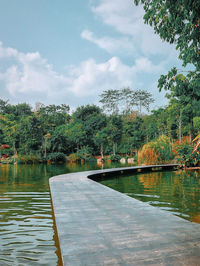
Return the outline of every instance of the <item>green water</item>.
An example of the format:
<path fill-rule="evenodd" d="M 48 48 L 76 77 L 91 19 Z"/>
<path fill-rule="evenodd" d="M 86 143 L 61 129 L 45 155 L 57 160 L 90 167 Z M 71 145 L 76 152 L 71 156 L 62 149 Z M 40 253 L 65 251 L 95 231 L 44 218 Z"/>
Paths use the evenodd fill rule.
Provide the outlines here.
<path fill-rule="evenodd" d="M 101 183 L 123 193 L 126 193 L 127 195 L 160 208 L 188 220 L 193 222 L 200 223 L 200 172 L 193 172 L 177 171 L 175 172 L 159 172 L 140 174 L 136 175 L 122 176 L 107 180 L 102 180 Z"/>
<path fill-rule="evenodd" d="M 93 165 L 79 165 L 75 164 L 67 165 L 12 165 L 0 164 L 0 265 L 4 266 L 33 265 L 43 265 L 54 266 L 60 264 L 57 254 L 58 253 L 55 236 L 53 228 L 52 212 L 50 199 L 49 186 L 48 181 L 50 177 L 66 173 L 73 172 L 96 169 L 102 168 L 101 166 Z M 104 167 L 117 167 L 120 165 L 116 165 L 107 165 Z"/>
<path fill-rule="evenodd" d="M 75 164 L 67 165 L 4 165 L 0 164 L 0 265 L 4 266 L 33 265 L 46 265 L 51 266 L 60 265 L 55 234 L 54 232 L 48 180 L 52 176 L 73 172 L 96 169 L 101 169 L 103 166 L 91 165 L 79 165 Z M 170 172 L 153 173 L 128 176 L 102 181 L 102 183 L 140 200 L 144 201 L 192 221 L 200 223 L 200 212 L 199 208 L 200 198 L 200 177 L 198 173 Z M 104 165 L 104 168 L 119 167 L 123 165 L 117 164 Z"/>

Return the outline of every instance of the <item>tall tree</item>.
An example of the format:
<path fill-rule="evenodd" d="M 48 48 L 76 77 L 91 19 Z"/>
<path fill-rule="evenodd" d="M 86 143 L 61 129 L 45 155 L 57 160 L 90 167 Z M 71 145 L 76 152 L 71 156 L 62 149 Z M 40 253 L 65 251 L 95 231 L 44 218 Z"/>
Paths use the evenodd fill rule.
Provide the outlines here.
<path fill-rule="evenodd" d="M 5 101 L 2 99 L 0 99 L 0 112 L 1 114 L 6 113 L 6 107 L 8 103 L 8 101 L 9 100 Z"/>
<path fill-rule="evenodd" d="M 76 151 L 82 148 L 82 147 L 87 145 L 86 139 L 87 137 L 86 132 L 85 132 L 83 123 L 76 121 L 74 122 L 73 120 L 73 122 L 68 124 L 67 127 L 66 134 L 67 132 L 67 137 L 69 140 L 72 146 L 73 151 Z"/>
<path fill-rule="evenodd" d="M 100 101 L 103 105 L 103 109 L 114 115 L 118 114 L 119 112 L 125 114 L 129 114 L 133 111 L 134 107 L 137 107 L 139 112 L 141 113 L 142 107 L 149 111 L 150 104 L 155 101 L 154 100 L 151 93 L 150 93 L 145 90 L 133 90 L 128 87 L 127 88 L 123 88 L 119 90 L 109 90 L 105 91 L 100 95 L 101 99 Z"/>
<path fill-rule="evenodd" d="M 26 103 L 19 103 L 21 104 L 17 104 L 15 107 L 15 111 L 14 113 L 17 117 L 24 116 L 28 116 L 32 115 L 32 111 L 31 109 L 32 109 L 30 105 Z"/>
<path fill-rule="evenodd" d="M 154 100 L 151 93 L 147 92 L 146 90 L 142 90 L 138 89 L 139 90 L 133 91 L 131 98 L 132 100 L 131 102 L 132 104 L 137 106 L 138 108 L 139 113 L 141 114 L 142 108 L 142 107 L 146 109 L 148 111 L 149 111 L 150 105 L 150 104 L 154 102 Z"/>
<path fill-rule="evenodd" d="M 107 122 L 106 120 L 106 116 L 104 115 L 99 107 L 94 105 L 85 105 L 87 106 L 82 106 L 77 108 L 77 110 L 73 113 L 72 118 L 72 122 L 73 124 L 77 124 L 77 123 L 82 125 L 82 131 L 85 132 L 84 141 L 84 145 L 86 146 L 90 146 L 91 148 L 94 153 L 96 149 L 96 145 L 94 140 L 98 131 L 105 127 Z"/>
<path fill-rule="evenodd" d="M 132 109 L 134 104 L 133 103 L 132 98 L 133 90 L 131 88 L 127 87 L 120 89 L 120 96 L 122 104 L 121 103 L 123 111 L 124 114 L 128 114 L 130 113 Z"/>
<path fill-rule="evenodd" d="M 135 116 L 134 118 L 130 118 L 125 120 L 124 122 L 123 129 L 123 134 L 124 132 L 126 142 L 127 142 L 130 154 L 131 154 L 133 150 L 137 151 L 141 146 L 144 142 L 145 136 L 144 137 L 144 132 L 142 127 L 143 123 L 143 119 L 139 116 Z"/>
<path fill-rule="evenodd" d="M 100 96 L 101 97 L 100 101 L 103 105 L 103 109 L 104 109 L 110 113 L 115 115 L 118 114 L 119 110 L 119 103 L 121 96 L 119 90 L 114 90 L 110 89 L 103 92 Z"/>
<path fill-rule="evenodd" d="M 41 123 L 38 118 L 33 115 L 34 116 L 21 116 L 19 121 L 18 124 L 18 140 L 17 147 L 20 152 L 20 153 L 27 154 L 34 151 L 40 151 L 42 147 L 42 144 L 43 132 Z"/>
<path fill-rule="evenodd" d="M 43 129 L 44 127 L 45 134 L 49 132 L 54 131 L 55 127 L 60 125 L 63 124 L 67 124 L 67 123 L 69 120 L 69 111 L 70 109 L 68 105 L 62 104 L 60 105 L 56 105 L 40 106 L 39 110 L 35 112 L 36 114 L 43 124 Z"/>
<path fill-rule="evenodd" d="M 179 50 L 179 58 L 183 60 L 184 66 L 189 63 L 194 65 L 199 71 L 200 67 L 200 45 L 199 47 L 200 36 L 199 32 L 200 28 L 200 0 L 138 0 L 134 0 L 135 4 L 142 3 L 145 11 L 144 21 L 154 27 L 155 32 L 164 40 L 170 43 L 176 44 L 176 49 Z"/>
<path fill-rule="evenodd" d="M 99 129 L 98 131 L 94 137 L 94 141 L 97 146 L 99 149 L 101 156 L 102 160 L 104 157 L 104 151 L 105 147 L 108 143 L 108 138 L 107 140 L 108 134 L 106 126 L 104 129 L 103 127 L 100 131 Z"/>
<path fill-rule="evenodd" d="M 67 125 L 61 125 L 56 127 L 54 132 L 52 134 L 50 138 L 50 143 L 49 148 L 51 152 L 62 152 L 66 154 L 69 154 L 72 150 L 71 144 L 67 135 Z"/>
<path fill-rule="evenodd" d="M 117 145 L 119 143 L 120 143 L 122 135 L 122 121 L 121 117 L 116 115 L 112 115 L 110 118 L 106 128 L 107 135 L 107 139 L 109 144 L 112 145 L 113 149 L 113 155 L 116 155 Z"/>
<path fill-rule="evenodd" d="M 193 131 L 194 131 L 193 126 L 193 119 L 194 117 L 199 115 L 200 105 L 200 75 L 198 78 L 198 75 L 193 72 L 189 73 L 186 77 L 182 74 L 178 74 L 176 68 L 171 68 L 173 69 L 167 73 L 169 74 L 165 75 L 161 75 L 158 86 L 160 90 L 164 89 L 168 91 L 167 98 L 169 98 L 171 102 L 175 100 L 181 107 L 182 105 L 182 111 L 181 115 L 184 116 L 184 119 L 182 118 L 188 125 L 191 138 L 195 137 L 194 136 Z"/>
<path fill-rule="evenodd" d="M 183 66 L 190 64 L 194 65 L 194 69 L 190 71 L 186 71 L 186 77 L 182 74 L 183 72 L 179 71 L 175 68 L 172 68 L 167 75 L 162 75 L 159 80 L 158 84 L 159 90 L 164 89 L 169 91 L 168 98 L 177 100 L 179 104 L 184 108 L 181 111 L 180 117 L 183 116 L 187 119 L 188 127 L 191 138 L 193 137 L 193 119 L 196 115 L 195 110 L 199 108 L 200 100 L 200 14 L 200 1 L 192 0 L 133 0 L 137 4 L 142 3 L 145 11 L 144 18 L 145 22 L 153 26 L 156 33 L 164 40 L 170 43 L 174 43 L 179 53 L 179 58 L 183 60 Z M 182 125 L 180 123 L 179 129 L 180 131 Z M 179 138 L 182 133 L 179 133 Z"/>

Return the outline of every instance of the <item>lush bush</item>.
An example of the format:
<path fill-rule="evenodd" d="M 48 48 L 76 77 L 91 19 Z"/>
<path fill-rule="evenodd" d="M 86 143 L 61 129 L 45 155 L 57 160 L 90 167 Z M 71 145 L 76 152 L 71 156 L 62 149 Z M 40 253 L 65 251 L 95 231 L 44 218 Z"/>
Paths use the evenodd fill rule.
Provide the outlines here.
<path fill-rule="evenodd" d="M 78 153 L 74 153 L 70 154 L 67 158 L 68 161 L 73 162 L 77 162 L 81 159 L 80 158 L 77 154 Z"/>
<path fill-rule="evenodd" d="M 113 155 L 110 155 L 109 159 L 114 162 L 115 161 L 120 161 L 121 157 L 120 155 L 116 155 L 112 154 Z"/>
<path fill-rule="evenodd" d="M 158 164 L 167 163 L 171 161 L 174 157 L 174 155 L 172 151 L 172 145 L 169 138 L 167 136 L 163 135 L 161 136 L 155 140 L 144 145 L 140 151 L 138 153 L 138 163 L 141 164 L 141 163 L 148 164 Z"/>
<path fill-rule="evenodd" d="M 52 153 L 48 154 L 47 159 L 49 161 L 52 163 L 64 163 L 66 161 L 66 157 L 64 153 L 58 152 L 54 152 L 56 153 Z"/>
<path fill-rule="evenodd" d="M 90 148 L 89 148 L 86 146 L 84 146 L 84 147 L 76 151 L 78 152 L 74 153 L 73 153 L 68 156 L 67 159 L 72 162 L 77 162 L 82 160 L 86 161 L 90 161 L 92 160 Z M 96 162 L 96 159 L 95 160 Z"/>
<path fill-rule="evenodd" d="M 97 163 L 97 159 L 93 157 L 89 157 L 84 160 L 88 163 Z"/>
<path fill-rule="evenodd" d="M 180 167 L 196 166 L 198 163 L 198 159 L 199 155 L 198 151 L 193 154 L 191 154 L 194 147 L 193 147 L 194 145 L 190 143 L 190 138 L 187 136 L 182 138 L 181 143 L 180 141 L 176 141 L 173 145 L 173 152 L 175 156 L 177 163 L 179 163 Z"/>
<path fill-rule="evenodd" d="M 185 166 L 188 167 L 199 167 L 200 165 L 200 155 L 199 151 L 197 151 L 193 153 L 187 161 L 186 159 Z"/>
<path fill-rule="evenodd" d="M 81 149 L 77 150 L 76 155 L 77 153 L 77 157 L 81 160 L 81 159 L 85 160 L 91 157 L 91 151 L 89 147 L 87 146 L 82 147 Z"/>
<path fill-rule="evenodd" d="M 176 153 L 176 159 L 178 163 L 179 163 L 181 167 L 195 167 L 200 166 L 200 154 L 198 150 L 193 153 L 192 152 L 194 148 L 194 144 L 189 143 L 189 141 L 182 141 L 181 143 L 176 145 L 175 147 Z"/>
<path fill-rule="evenodd" d="M 4 158 L 6 157 L 1 157 L 0 160 L 1 163 L 10 164 L 14 163 L 14 158 L 12 157 L 8 157 Z"/>
<path fill-rule="evenodd" d="M 181 165 L 180 166 L 186 165 L 185 164 L 190 158 L 193 147 L 188 143 L 182 143 L 176 146 L 176 158 L 177 162 Z"/>
<path fill-rule="evenodd" d="M 41 163 L 42 161 L 41 157 L 39 156 L 41 155 L 35 154 L 30 154 L 26 155 L 18 155 L 17 158 L 17 163 L 26 164 L 32 164 Z"/>

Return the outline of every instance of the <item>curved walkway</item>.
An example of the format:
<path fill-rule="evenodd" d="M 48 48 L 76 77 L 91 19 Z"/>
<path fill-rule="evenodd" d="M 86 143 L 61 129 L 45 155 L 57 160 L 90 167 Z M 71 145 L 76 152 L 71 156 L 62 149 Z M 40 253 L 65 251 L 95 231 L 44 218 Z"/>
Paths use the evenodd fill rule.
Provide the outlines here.
<path fill-rule="evenodd" d="M 177 165 L 163 165 L 161 166 L 146 166 L 92 171 L 73 173 L 58 176 L 50 178 L 50 188 L 54 213 L 62 257 L 63 264 L 72 266 L 85 265 L 89 266 L 98 265 L 138 265 L 172 265 L 176 266 L 183 265 L 200 265 L 200 224 L 195 224 L 187 221 L 121 193 L 104 186 L 88 178 L 97 179 L 99 175 L 118 175 L 121 173 L 134 173 L 140 171 L 147 171 L 163 169 L 173 169 Z"/>

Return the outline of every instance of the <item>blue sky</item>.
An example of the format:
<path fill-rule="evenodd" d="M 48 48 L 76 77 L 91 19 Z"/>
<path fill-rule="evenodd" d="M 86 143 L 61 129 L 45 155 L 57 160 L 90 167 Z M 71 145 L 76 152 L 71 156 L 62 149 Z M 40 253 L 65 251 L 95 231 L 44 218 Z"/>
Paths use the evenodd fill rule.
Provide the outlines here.
<path fill-rule="evenodd" d="M 157 81 L 160 75 L 166 73 L 173 66 L 181 67 L 181 62 L 177 60 L 177 52 L 174 46 L 163 42 L 154 33 L 152 28 L 143 23 L 143 9 L 134 5 L 132 0 L 79 0 L 70 1 L 62 0 L 19 0 L 0 0 L 0 97 L 13 103 L 28 102 L 33 106 L 37 101 L 46 104 L 69 104 L 73 108 L 85 104 L 97 104 L 99 100 L 99 94 L 108 89 L 118 89 L 129 86 L 133 89 L 145 89 L 152 93 L 156 102 L 150 107 L 155 108 L 166 105 L 167 101 L 164 97 L 165 92 L 159 93 L 157 87 Z"/>

